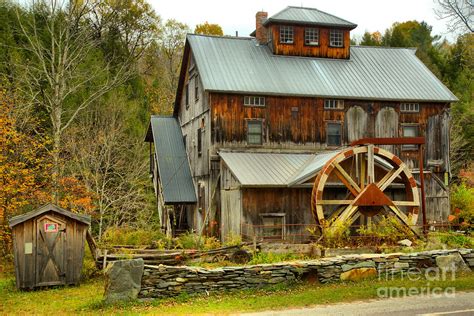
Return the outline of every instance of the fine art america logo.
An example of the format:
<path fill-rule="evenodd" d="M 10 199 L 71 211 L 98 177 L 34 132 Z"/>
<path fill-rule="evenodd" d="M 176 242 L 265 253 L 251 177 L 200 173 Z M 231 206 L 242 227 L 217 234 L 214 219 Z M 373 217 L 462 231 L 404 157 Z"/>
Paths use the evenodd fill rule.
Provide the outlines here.
<path fill-rule="evenodd" d="M 449 280 L 454 281 L 456 278 L 456 267 L 454 263 L 452 266 L 445 269 L 441 269 L 437 267 L 432 267 L 424 269 L 416 268 L 414 267 L 403 270 L 396 271 L 390 270 L 382 271 L 382 269 L 378 269 L 378 277 L 379 281 L 399 280 L 420 281 L 426 281 L 426 283 L 420 282 L 420 285 L 410 287 L 402 286 L 398 287 L 394 286 L 390 287 L 381 287 L 377 288 L 377 296 L 380 298 L 387 298 L 404 297 L 418 295 L 428 295 L 438 297 L 455 297 L 455 287 L 436 287 L 431 286 L 431 282 L 440 281 L 445 281 Z"/>

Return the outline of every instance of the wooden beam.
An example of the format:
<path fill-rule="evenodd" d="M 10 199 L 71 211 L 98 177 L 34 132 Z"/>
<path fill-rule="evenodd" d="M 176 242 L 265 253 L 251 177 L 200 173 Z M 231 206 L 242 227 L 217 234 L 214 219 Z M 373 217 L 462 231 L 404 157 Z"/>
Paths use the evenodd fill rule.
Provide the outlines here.
<path fill-rule="evenodd" d="M 404 165 L 402 164 L 399 168 L 395 169 L 396 168 L 393 169 L 385 175 L 383 179 L 378 182 L 377 185 L 380 189 L 382 191 L 384 191 L 395 179 L 404 169 Z"/>
<path fill-rule="evenodd" d="M 425 138 L 423 137 L 395 137 L 393 138 L 365 138 L 354 141 L 350 143 L 350 146 L 363 145 L 371 144 L 378 145 L 393 145 L 412 144 L 416 144 L 418 145 L 425 144 Z"/>
<path fill-rule="evenodd" d="M 368 150 L 367 163 L 368 171 L 367 169 L 368 175 L 367 173 L 368 179 L 367 184 L 371 184 L 371 183 L 375 182 L 374 160 L 374 145 L 368 145 Z"/>
<path fill-rule="evenodd" d="M 420 237 L 419 233 L 415 230 L 413 228 L 407 216 L 397 207 L 393 205 L 389 205 L 391 206 L 388 206 L 399 219 L 408 227 L 409 227 L 412 232 L 416 235 Z"/>
<path fill-rule="evenodd" d="M 351 204 L 354 200 L 319 200 L 318 199 L 317 204 L 326 205 L 340 205 L 344 204 L 345 205 Z"/>
<path fill-rule="evenodd" d="M 415 201 L 392 201 L 395 206 L 419 206 L 419 203 Z"/>

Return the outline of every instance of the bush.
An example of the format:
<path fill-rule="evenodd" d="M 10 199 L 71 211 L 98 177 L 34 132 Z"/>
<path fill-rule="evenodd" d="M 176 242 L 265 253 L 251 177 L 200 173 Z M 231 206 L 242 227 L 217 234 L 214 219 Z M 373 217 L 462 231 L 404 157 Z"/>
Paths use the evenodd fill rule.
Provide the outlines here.
<path fill-rule="evenodd" d="M 215 237 L 211 237 L 201 236 L 193 232 L 187 232 L 179 236 L 174 239 L 175 247 L 181 249 L 209 250 L 216 249 L 221 247 L 221 243 Z"/>
<path fill-rule="evenodd" d="M 170 248 L 172 244 L 171 240 L 158 230 L 144 229 L 133 229 L 126 227 L 110 227 L 103 235 L 102 243 L 103 242 L 109 245 L 131 245 L 135 246 L 142 245 L 154 246 L 155 248 L 160 249 Z"/>
<path fill-rule="evenodd" d="M 242 244 L 242 238 L 240 234 L 238 234 L 231 232 L 226 236 L 226 240 L 223 245 L 223 246 L 228 247 L 234 246 L 238 246 Z"/>
<path fill-rule="evenodd" d="M 474 188 L 469 186 L 464 183 L 462 183 L 459 185 L 454 184 L 451 188 L 451 207 L 452 213 L 456 214 L 456 210 L 459 210 L 459 217 L 462 221 L 468 225 L 474 224 Z"/>
<path fill-rule="evenodd" d="M 301 260 L 306 259 L 306 256 L 305 256 L 301 254 L 290 254 L 292 253 L 279 254 L 263 252 L 256 252 L 252 257 L 251 261 L 249 261 L 248 265 L 261 264 L 267 264 L 281 262 L 286 261 Z"/>
<path fill-rule="evenodd" d="M 401 239 L 407 238 L 410 239 L 414 239 L 414 233 L 407 226 L 402 223 L 394 216 L 382 216 L 380 220 L 376 223 L 372 222 L 371 224 L 361 226 L 357 231 L 360 236 L 365 244 L 374 243 L 377 245 L 383 244 L 382 243 L 394 245 Z"/>

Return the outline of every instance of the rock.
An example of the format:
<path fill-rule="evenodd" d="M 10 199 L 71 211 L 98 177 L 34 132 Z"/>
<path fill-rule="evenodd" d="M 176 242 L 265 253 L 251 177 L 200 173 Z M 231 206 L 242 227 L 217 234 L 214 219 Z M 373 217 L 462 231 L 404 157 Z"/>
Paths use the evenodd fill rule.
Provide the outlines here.
<path fill-rule="evenodd" d="M 356 268 L 358 269 L 354 269 L 341 273 L 340 278 L 343 281 L 348 281 L 346 280 L 353 281 L 358 281 L 367 278 L 372 277 L 377 275 L 377 272 L 375 268 Z"/>
<path fill-rule="evenodd" d="M 443 271 L 448 272 L 460 272 L 462 273 L 467 272 L 471 272 L 471 270 L 467 264 L 466 264 L 461 255 L 457 252 L 455 253 L 436 257 L 436 263 L 439 268 Z"/>
<path fill-rule="evenodd" d="M 106 304 L 110 304 L 121 301 L 128 301 L 135 300 L 140 292 L 142 275 L 143 275 L 144 263 L 143 259 L 126 260 L 120 260 L 114 262 L 108 266 L 105 273 L 106 277 L 105 293 L 104 294 Z"/>
<path fill-rule="evenodd" d="M 412 241 L 411 241 L 408 239 L 405 239 L 401 240 L 397 242 L 399 245 L 407 247 L 411 247 L 412 245 Z"/>
<path fill-rule="evenodd" d="M 364 268 L 375 268 L 375 262 L 370 260 L 368 261 L 362 261 L 355 264 L 344 264 L 340 267 L 342 267 L 342 271 L 345 272 L 353 269 Z"/>
<path fill-rule="evenodd" d="M 285 282 L 286 280 L 286 278 L 284 277 L 277 277 L 270 279 L 268 282 L 268 283 L 273 284 L 282 283 L 280 282 Z"/>
<path fill-rule="evenodd" d="M 393 266 L 396 269 L 408 269 L 409 267 L 409 263 L 405 262 L 395 262 Z"/>

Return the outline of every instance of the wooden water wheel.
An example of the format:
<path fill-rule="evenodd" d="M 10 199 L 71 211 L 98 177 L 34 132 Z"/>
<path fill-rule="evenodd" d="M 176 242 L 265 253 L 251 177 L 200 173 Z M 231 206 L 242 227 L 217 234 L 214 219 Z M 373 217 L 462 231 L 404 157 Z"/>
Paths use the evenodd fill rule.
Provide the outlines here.
<path fill-rule="evenodd" d="M 313 215 L 322 228 L 349 226 L 361 217 L 370 219 L 378 215 L 384 215 L 393 214 L 414 232 L 413 227 L 417 222 L 420 201 L 416 182 L 406 164 L 402 162 L 400 158 L 389 152 L 373 145 L 365 145 L 346 149 L 338 153 L 327 162 L 320 171 L 314 183 L 311 202 Z"/>

